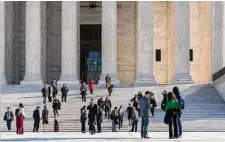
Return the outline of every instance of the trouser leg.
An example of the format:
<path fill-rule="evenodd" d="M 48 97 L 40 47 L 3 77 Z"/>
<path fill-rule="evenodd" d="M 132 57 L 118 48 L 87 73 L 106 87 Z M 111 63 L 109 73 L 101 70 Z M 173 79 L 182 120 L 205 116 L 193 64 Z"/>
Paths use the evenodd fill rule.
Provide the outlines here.
<path fill-rule="evenodd" d="M 178 130 L 178 136 L 182 136 L 182 126 L 180 117 L 178 117 L 178 128 L 179 132 Z"/>
<path fill-rule="evenodd" d="M 172 138 L 173 136 L 173 132 L 172 128 L 173 122 L 172 118 L 170 118 L 169 123 L 169 138 Z"/>
<path fill-rule="evenodd" d="M 177 139 L 178 135 L 178 125 L 177 121 L 178 123 L 178 118 L 176 114 L 173 118 L 173 122 L 174 132 L 174 137 L 176 137 Z"/>
<path fill-rule="evenodd" d="M 153 117 L 154 115 L 154 107 L 151 107 L 151 113 Z"/>
<path fill-rule="evenodd" d="M 11 122 L 13 121 L 7 121 L 7 127 L 10 132 L 11 129 Z"/>
<path fill-rule="evenodd" d="M 135 127 L 134 131 L 137 132 L 138 120 L 136 120 L 135 123 Z"/>

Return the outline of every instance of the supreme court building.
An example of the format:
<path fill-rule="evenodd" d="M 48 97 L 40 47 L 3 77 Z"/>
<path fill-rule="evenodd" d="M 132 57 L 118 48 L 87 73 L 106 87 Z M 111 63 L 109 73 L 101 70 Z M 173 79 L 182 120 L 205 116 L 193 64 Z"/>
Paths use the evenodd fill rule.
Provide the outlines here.
<path fill-rule="evenodd" d="M 225 6 L 224 2 L 169 2 L 165 1 L 161 2 L 121 1 L 84 1 L 55 1 L 57 2 L 35 1 L 22 2 L 16 1 L 0 1 L 0 82 L 3 84 L 41 84 L 56 78 L 60 83 L 75 84 L 88 80 L 90 76 L 95 79 L 95 83 L 105 83 L 104 78 L 109 73 L 115 84 L 151 84 L 192 83 L 200 84 L 208 82 L 213 74 L 225 65 L 224 52 L 225 54 Z"/>

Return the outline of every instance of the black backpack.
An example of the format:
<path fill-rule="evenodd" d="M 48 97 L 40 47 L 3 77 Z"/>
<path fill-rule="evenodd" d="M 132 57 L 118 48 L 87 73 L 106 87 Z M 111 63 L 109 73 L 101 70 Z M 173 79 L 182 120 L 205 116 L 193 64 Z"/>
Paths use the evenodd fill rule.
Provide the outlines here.
<path fill-rule="evenodd" d="M 180 104 L 182 110 L 185 109 L 185 102 L 181 97 Z"/>

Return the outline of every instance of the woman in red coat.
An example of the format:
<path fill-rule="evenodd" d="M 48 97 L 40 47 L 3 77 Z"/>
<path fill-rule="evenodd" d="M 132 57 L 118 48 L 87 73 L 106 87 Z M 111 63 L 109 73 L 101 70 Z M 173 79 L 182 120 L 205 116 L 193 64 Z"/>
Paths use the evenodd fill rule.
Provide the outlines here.
<path fill-rule="evenodd" d="M 89 85 L 90 93 L 93 94 L 94 85 L 94 81 L 91 77 L 89 80 Z"/>
<path fill-rule="evenodd" d="M 25 119 L 24 114 L 24 108 L 22 103 L 20 103 L 19 106 L 16 111 L 16 122 L 17 130 L 17 134 L 23 134 L 24 132 L 24 117 Z"/>

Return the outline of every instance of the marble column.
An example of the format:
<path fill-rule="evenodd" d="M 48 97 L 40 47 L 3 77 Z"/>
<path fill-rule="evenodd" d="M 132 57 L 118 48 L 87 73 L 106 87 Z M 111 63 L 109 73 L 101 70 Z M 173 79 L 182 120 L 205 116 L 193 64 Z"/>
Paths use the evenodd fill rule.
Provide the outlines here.
<path fill-rule="evenodd" d="M 172 82 L 174 84 L 190 84 L 194 83 L 191 77 L 190 72 L 190 50 L 189 52 L 190 46 L 190 25 L 189 6 L 189 2 L 181 1 L 179 2 L 175 2 L 175 75 Z"/>
<path fill-rule="evenodd" d="M 77 72 L 77 53 L 78 49 L 77 42 L 78 35 L 77 34 L 78 30 L 77 23 L 77 6 L 78 2 L 76 1 L 63 1 L 62 4 L 62 50 L 61 54 L 62 52 L 61 72 L 60 81 L 57 83 L 62 84 L 78 84 L 80 83 L 78 79 Z"/>
<path fill-rule="evenodd" d="M 222 18 L 223 16 L 222 20 L 223 18 L 223 40 L 222 38 L 223 44 L 222 42 L 223 46 L 223 50 L 222 54 L 223 62 L 223 67 L 225 67 L 225 3 L 223 0 L 222 4 L 223 8 L 223 13 Z"/>
<path fill-rule="evenodd" d="M 139 1 L 138 4 L 138 34 L 138 47 L 137 52 L 138 50 L 137 63 L 137 78 L 135 82 L 136 85 L 141 84 L 148 85 L 152 85 L 157 83 L 153 74 L 153 3 L 152 1 L 148 1 L 142 2 L 144 1 Z"/>
<path fill-rule="evenodd" d="M 212 32 L 212 43 L 211 41 L 212 47 L 212 65 L 212 74 L 216 73 L 219 70 L 223 67 L 223 2 L 221 1 L 213 1 L 211 7 L 212 8 L 211 10 L 212 14 L 211 12 Z"/>
<path fill-rule="evenodd" d="M 108 73 L 111 77 L 113 84 L 120 84 L 120 81 L 118 80 L 117 73 L 117 2 L 115 1 L 102 1 L 102 74 L 98 83 L 99 84 L 105 84 L 105 78 Z"/>
<path fill-rule="evenodd" d="M 0 84 L 6 84 L 5 69 L 5 3 L 4 1 L 0 1 Z"/>
<path fill-rule="evenodd" d="M 41 49 L 42 45 L 41 40 L 41 2 L 39 1 L 27 1 L 26 4 L 26 38 L 25 57 L 25 73 L 24 80 L 20 82 L 22 83 L 20 84 L 43 84 L 42 78 L 41 75 Z"/>

